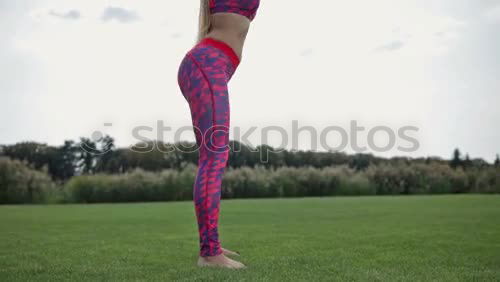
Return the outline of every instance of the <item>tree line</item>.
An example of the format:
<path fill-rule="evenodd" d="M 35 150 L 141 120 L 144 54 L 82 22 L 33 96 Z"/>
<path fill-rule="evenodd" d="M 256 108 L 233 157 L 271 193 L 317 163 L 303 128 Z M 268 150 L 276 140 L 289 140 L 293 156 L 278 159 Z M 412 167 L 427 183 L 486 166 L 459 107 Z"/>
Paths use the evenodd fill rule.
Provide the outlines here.
<path fill-rule="evenodd" d="M 35 203 L 83 203 L 191 200 L 192 196 L 192 187 L 196 171 L 197 153 L 193 143 L 170 144 L 158 142 L 140 143 L 128 148 L 116 148 L 113 138 L 107 136 L 96 142 L 82 137 L 78 142 L 66 141 L 60 147 L 34 142 L 26 142 L 0 146 L 0 204 Z M 495 162 L 491 164 L 479 158 L 473 159 L 456 149 L 449 160 L 437 157 L 417 158 L 399 157 L 383 158 L 368 154 L 348 154 L 340 152 L 320 152 L 276 150 L 268 146 L 253 148 L 232 140 L 228 168 L 223 180 L 222 194 L 224 198 L 329 196 L 336 195 L 380 195 L 466 193 L 500 193 L 500 159 L 497 154 Z M 267 162 L 262 162 L 264 151 L 266 157 Z"/>
<path fill-rule="evenodd" d="M 114 139 L 109 136 L 105 136 L 97 141 L 82 137 L 79 141 L 66 140 L 62 146 L 53 146 L 42 143 L 32 142 L 22 142 L 11 145 L 0 145 L 0 155 L 11 159 L 23 161 L 29 166 L 37 170 L 46 170 L 54 181 L 64 182 L 76 175 L 85 175 L 101 173 L 118 174 L 137 169 L 154 172 L 161 171 L 167 169 L 181 170 L 190 164 L 197 164 L 198 154 L 195 144 L 187 142 L 173 144 L 156 141 L 135 144 L 129 148 L 116 148 Z M 491 164 L 480 158 L 471 159 L 467 153 L 464 158 L 457 148 L 453 153 L 453 157 L 449 160 L 438 157 L 413 158 L 403 157 L 384 158 L 362 153 L 349 155 L 343 152 L 325 152 L 303 151 L 279 150 L 266 145 L 258 146 L 254 148 L 236 141 L 231 141 L 228 166 L 232 168 L 251 167 L 261 166 L 267 168 L 292 167 L 296 168 L 305 167 L 321 168 L 344 165 L 357 171 L 363 171 L 371 165 L 398 163 L 422 163 L 427 164 L 434 163 L 450 165 L 453 169 L 485 168 L 493 166 L 500 166 L 500 158 L 497 154 L 495 162 Z"/>

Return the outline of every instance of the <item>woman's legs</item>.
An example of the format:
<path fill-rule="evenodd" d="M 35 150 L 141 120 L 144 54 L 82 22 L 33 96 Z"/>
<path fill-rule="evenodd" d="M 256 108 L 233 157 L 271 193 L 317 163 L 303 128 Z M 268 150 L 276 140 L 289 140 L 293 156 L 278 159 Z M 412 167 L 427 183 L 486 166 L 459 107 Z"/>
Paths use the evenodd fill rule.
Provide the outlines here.
<path fill-rule="evenodd" d="M 229 144 L 229 104 L 227 84 L 229 79 L 224 69 L 217 65 L 217 53 L 211 53 L 211 48 L 206 48 L 198 52 L 206 52 L 211 59 L 201 59 L 190 52 L 183 61 L 179 73 L 179 84 L 183 94 L 189 104 L 199 152 L 198 170 L 194 185 L 193 194 L 200 238 L 200 256 L 204 257 L 221 255 L 222 251 L 219 240 L 218 229 L 218 223 L 221 193 L 221 187 L 222 177 L 228 160 Z"/>

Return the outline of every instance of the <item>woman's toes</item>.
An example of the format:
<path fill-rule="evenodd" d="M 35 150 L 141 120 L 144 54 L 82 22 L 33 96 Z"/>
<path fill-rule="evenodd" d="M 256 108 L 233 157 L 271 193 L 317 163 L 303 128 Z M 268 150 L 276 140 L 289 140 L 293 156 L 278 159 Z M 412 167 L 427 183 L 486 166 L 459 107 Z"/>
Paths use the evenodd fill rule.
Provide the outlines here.
<path fill-rule="evenodd" d="M 240 269 L 245 268 L 245 265 L 243 263 L 233 260 L 229 259 L 231 264 L 234 268 Z"/>
<path fill-rule="evenodd" d="M 237 252 L 233 251 L 223 248 L 222 249 L 223 253 L 226 255 L 240 256 L 241 255 Z"/>

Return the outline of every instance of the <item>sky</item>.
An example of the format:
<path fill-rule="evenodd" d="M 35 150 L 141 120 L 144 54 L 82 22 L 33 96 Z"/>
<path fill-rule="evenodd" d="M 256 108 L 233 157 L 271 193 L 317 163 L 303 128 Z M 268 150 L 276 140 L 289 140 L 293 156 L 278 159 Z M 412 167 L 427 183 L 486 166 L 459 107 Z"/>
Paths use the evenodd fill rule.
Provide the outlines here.
<path fill-rule="evenodd" d="M 371 137 L 375 142 L 363 152 L 383 156 L 438 157 L 449 158 L 457 146 L 464 153 L 491 161 L 500 150 L 500 35 L 500 0 L 342 0 L 261 0 L 261 7 L 248 35 L 241 64 L 230 83 L 231 132 L 246 132 L 254 126 L 258 130 L 248 138 L 250 145 L 294 146 L 291 141 L 284 143 L 279 131 L 271 131 L 265 140 L 262 129 L 281 126 L 291 137 L 294 120 L 300 127 L 313 127 L 318 134 L 335 126 L 346 130 L 347 136 L 335 130 L 324 136 L 328 146 L 350 153 L 357 152 L 352 143 L 369 145 Z M 150 126 L 152 131 L 143 131 L 142 136 L 152 139 L 175 140 L 172 131 L 160 135 L 159 121 L 174 130 L 191 125 L 189 109 L 177 86 L 177 69 L 184 55 L 193 46 L 196 35 L 199 1 L 93 0 L 58 1 L 0 0 L 0 145 L 31 140 L 60 146 L 64 140 L 90 136 L 97 131 L 113 136 L 118 146 L 128 146 L 138 141 L 131 131 L 139 126 Z M 298 134 L 297 149 L 317 149 L 307 129 Z M 408 127 L 413 143 L 398 135 L 392 145 L 389 130 L 395 132 Z M 355 138 L 349 128 L 353 122 L 364 128 Z M 179 139 L 194 141 L 192 132 L 184 129 Z M 412 147 L 410 153 L 400 147 Z M 346 140 L 347 146 L 339 147 Z"/>

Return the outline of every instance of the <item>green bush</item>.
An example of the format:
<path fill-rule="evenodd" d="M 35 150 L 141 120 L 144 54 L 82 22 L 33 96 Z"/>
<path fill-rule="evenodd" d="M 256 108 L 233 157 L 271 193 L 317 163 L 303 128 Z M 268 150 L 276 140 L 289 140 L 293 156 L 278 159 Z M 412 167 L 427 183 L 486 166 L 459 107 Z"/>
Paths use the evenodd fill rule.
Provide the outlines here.
<path fill-rule="evenodd" d="M 53 194 L 57 193 L 56 186 L 46 172 L 32 169 L 22 162 L 17 160 L 11 160 L 0 156 L 0 204 L 36 203 L 41 203 L 45 202 L 51 198 Z"/>
<path fill-rule="evenodd" d="M 500 193 L 500 169 L 492 167 L 464 169 L 460 168 L 454 169 L 443 163 L 414 163 L 402 162 L 397 164 L 384 164 L 372 165 L 361 171 L 345 166 L 336 166 L 320 168 L 308 167 L 291 167 L 269 168 L 259 166 L 253 167 L 228 168 L 224 176 L 222 186 L 222 198 L 237 198 L 305 197 L 313 196 L 358 195 L 434 194 L 457 193 Z M 192 190 L 197 168 L 191 164 L 180 170 L 169 169 L 158 172 L 149 172 L 139 169 L 121 174 L 100 174 L 76 176 L 65 184 L 61 193 L 50 179 L 46 173 L 31 169 L 21 162 L 2 159 L 0 163 L 0 203 L 65 202 L 91 203 L 102 202 L 126 202 L 191 200 L 193 196 Z"/>
<path fill-rule="evenodd" d="M 326 167 L 321 169 L 310 167 L 303 168 L 281 167 L 276 169 L 261 167 L 243 167 L 236 169 L 228 169 L 224 176 L 222 187 L 222 197 L 227 199 L 232 198 L 296 197 L 344 195 L 425 194 L 462 193 L 468 192 L 485 193 L 500 193 L 500 183 L 497 169 L 486 169 L 465 171 L 461 169 L 455 170 L 444 164 L 436 163 L 427 164 L 423 163 L 408 164 L 402 163 L 398 165 L 379 164 L 370 166 L 366 171 L 357 171 L 346 166 Z M 70 197 L 69 201 L 80 202 L 119 202 L 142 201 L 167 201 L 188 200 L 192 199 L 192 189 L 196 170 L 195 166 L 191 165 L 181 171 L 173 170 L 166 170 L 156 173 L 137 170 L 119 175 L 104 175 L 82 176 L 75 177 L 67 184 L 65 189 Z"/>
<path fill-rule="evenodd" d="M 489 168 L 481 170 L 477 170 L 475 174 L 477 180 L 473 192 L 480 193 L 500 193 L 500 168 L 495 168 L 491 167 L 493 168 Z"/>
<path fill-rule="evenodd" d="M 67 201 L 72 202 L 91 203 L 102 202 L 133 202 L 156 201 L 173 201 L 190 199 L 192 196 L 192 188 L 194 181 L 196 167 L 189 165 L 183 171 L 169 170 L 165 170 L 161 172 L 148 172 L 138 169 L 123 174 L 115 175 L 98 174 L 94 175 L 86 175 L 73 177 L 65 186 L 65 192 Z"/>
<path fill-rule="evenodd" d="M 224 175 L 222 187 L 222 197 L 227 198 L 246 198 L 253 197 L 257 198 L 262 197 L 281 197 L 282 194 L 280 189 L 272 185 L 271 180 L 271 175 L 275 170 L 259 167 L 251 168 L 247 167 L 243 167 L 238 169 L 228 169 Z"/>
<path fill-rule="evenodd" d="M 355 174 L 348 176 L 343 176 L 340 181 L 339 188 L 335 195 L 374 195 L 377 193 L 375 185 L 372 184 L 366 174 L 360 173 L 359 174 Z"/>
<path fill-rule="evenodd" d="M 428 164 L 417 163 L 413 164 L 403 164 L 396 166 L 395 165 L 383 164 L 369 167 L 366 172 L 371 182 L 376 188 L 377 194 L 426 194 L 461 193 L 470 192 L 474 184 L 471 180 L 472 178 L 465 173 L 462 169 L 455 170 L 444 164 L 434 163 Z"/>

